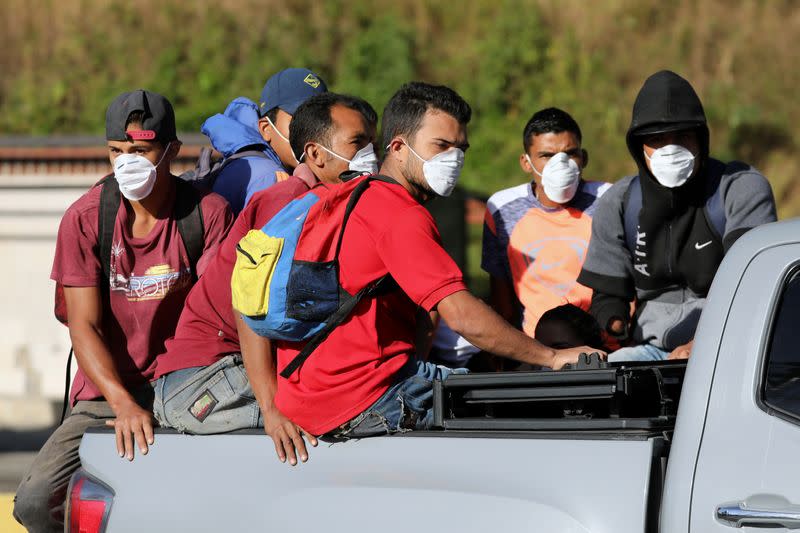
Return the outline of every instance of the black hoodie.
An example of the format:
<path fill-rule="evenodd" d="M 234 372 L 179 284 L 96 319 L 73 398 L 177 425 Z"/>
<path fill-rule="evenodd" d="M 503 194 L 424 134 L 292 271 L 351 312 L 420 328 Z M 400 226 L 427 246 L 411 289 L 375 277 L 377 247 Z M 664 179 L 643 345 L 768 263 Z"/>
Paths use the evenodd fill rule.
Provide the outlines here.
<path fill-rule="evenodd" d="M 701 102 L 689 82 L 672 72 L 661 71 L 647 78 L 634 103 L 631 124 L 626 137 L 628 148 L 639 169 L 642 205 L 638 215 L 638 234 L 636 249 L 631 253 L 625 243 L 623 214 L 632 177 L 620 180 L 601 199 L 593 221 L 593 232 L 586 261 L 577 281 L 595 290 L 591 309 L 602 325 L 607 326 L 610 320 L 627 316 L 630 302 L 636 298 L 637 308 L 632 333 L 635 342 L 649 342 L 668 351 L 692 339 L 702 303 L 724 254 L 737 237 L 756 225 L 775 220 L 775 208 L 770 187 L 765 178 L 752 168 L 740 163 L 725 164 L 709 157 L 709 131 Z M 693 130 L 697 132 L 700 150 L 695 159 L 695 172 L 681 187 L 669 188 L 661 185 L 647 168 L 643 151 L 643 137 L 650 134 L 677 130 Z M 705 204 L 720 187 L 726 217 L 724 234 L 720 236 L 706 216 Z M 644 313 L 649 304 L 652 312 Z"/>

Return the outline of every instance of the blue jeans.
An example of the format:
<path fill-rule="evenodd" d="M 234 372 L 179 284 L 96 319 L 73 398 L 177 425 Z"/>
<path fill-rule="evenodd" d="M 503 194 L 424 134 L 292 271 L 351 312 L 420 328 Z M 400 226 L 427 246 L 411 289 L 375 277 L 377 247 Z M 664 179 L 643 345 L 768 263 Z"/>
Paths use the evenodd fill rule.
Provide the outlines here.
<path fill-rule="evenodd" d="M 431 363 L 411 359 L 400 372 L 400 379 L 383 394 L 374 404 L 345 424 L 324 435 L 325 440 L 342 441 L 354 438 L 360 438 L 407 431 L 429 429 L 433 421 L 433 380 L 444 379 L 451 374 L 465 374 L 469 371 L 464 368 L 452 369 Z"/>
<path fill-rule="evenodd" d="M 155 417 L 162 427 L 170 427 L 182 432 L 194 434 L 212 434 L 259 427 L 263 427 L 263 419 L 245 371 L 240 353 L 226 356 L 215 363 L 206 367 L 193 367 L 172 372 L 158 379 L 154 384 L 155 394 L 153 409 Z"/>
<path fill-rule="evenodd" d="M 613 352 L 608 355 L 608 362 L 639 361 L 661 361 L 667 358 L 670 352 L 661 349 L 649 344 L 644 344 L 640 345 L 622 348 Z"/>

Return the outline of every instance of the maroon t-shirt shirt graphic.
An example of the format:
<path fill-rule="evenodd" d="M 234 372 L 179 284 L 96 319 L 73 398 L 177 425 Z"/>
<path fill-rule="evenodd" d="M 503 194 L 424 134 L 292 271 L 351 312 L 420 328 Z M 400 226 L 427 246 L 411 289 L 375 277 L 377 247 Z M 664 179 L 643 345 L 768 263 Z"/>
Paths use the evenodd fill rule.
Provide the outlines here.
<path fill-rule="evenodd" d="M 124 201 L 120 205 L 114 228 L 109 280 L 104 280 L 99 255 L 98 230 L 98 212 L 101 187 L 94 187 L 67 209 L 60 226 L 51 278 L 65 286 L 87 287 L 108 285 L 108 301 L 104 302 L 103 317 L 103 336 L 124 384 L 130 389 L 153 379 L 157 354 L 164 352 L 164 342 L 173 334 L 186 297 L 193 283 L 190 264 L 175 219 L 159 219 L 148 235 L 140 238 L 133 237 L 128 230 L 129 214 Z M 221 196 L 211 193 L 202 196 L 201 203 L 205 232 L 204 252 L 197 266 L 198 274 L 202 274 L 208 261 L 224 238 L 232 223 L 232 215 L 228 204 Z M 79 368 L 72 386 L 71 402 L 101 398 L 101 393 Z"/>

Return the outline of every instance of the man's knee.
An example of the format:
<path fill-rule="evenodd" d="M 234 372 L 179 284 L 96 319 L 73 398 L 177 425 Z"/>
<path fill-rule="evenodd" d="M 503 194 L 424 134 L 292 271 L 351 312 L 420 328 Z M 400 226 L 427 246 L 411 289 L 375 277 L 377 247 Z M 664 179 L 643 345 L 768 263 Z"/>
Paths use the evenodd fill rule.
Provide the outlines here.
<path fill-rule="evenodd" d="M 63 516 L 57 517 L 54 512 L 55 508 L 62 508 L 65 496 L 66 487 L 54 487 L 44 480 L 29 477 L 21 483 L 14 498 L 13 517 L 31 532 L 60 531 L 63 523 Z"/>

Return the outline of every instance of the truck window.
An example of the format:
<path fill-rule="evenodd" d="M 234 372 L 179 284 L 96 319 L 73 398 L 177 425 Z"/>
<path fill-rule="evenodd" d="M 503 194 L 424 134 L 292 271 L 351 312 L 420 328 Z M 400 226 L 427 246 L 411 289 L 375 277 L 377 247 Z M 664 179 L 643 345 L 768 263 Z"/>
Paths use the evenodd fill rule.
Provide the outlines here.
<path fill-rule="evenodd" d="M 794 272 L 786 285 L 774 321 L 765 369 L 765 376 L 762 396 L 764 404 L 780 415 L 800 425 L 800 326 L 800 272 Z"/>

